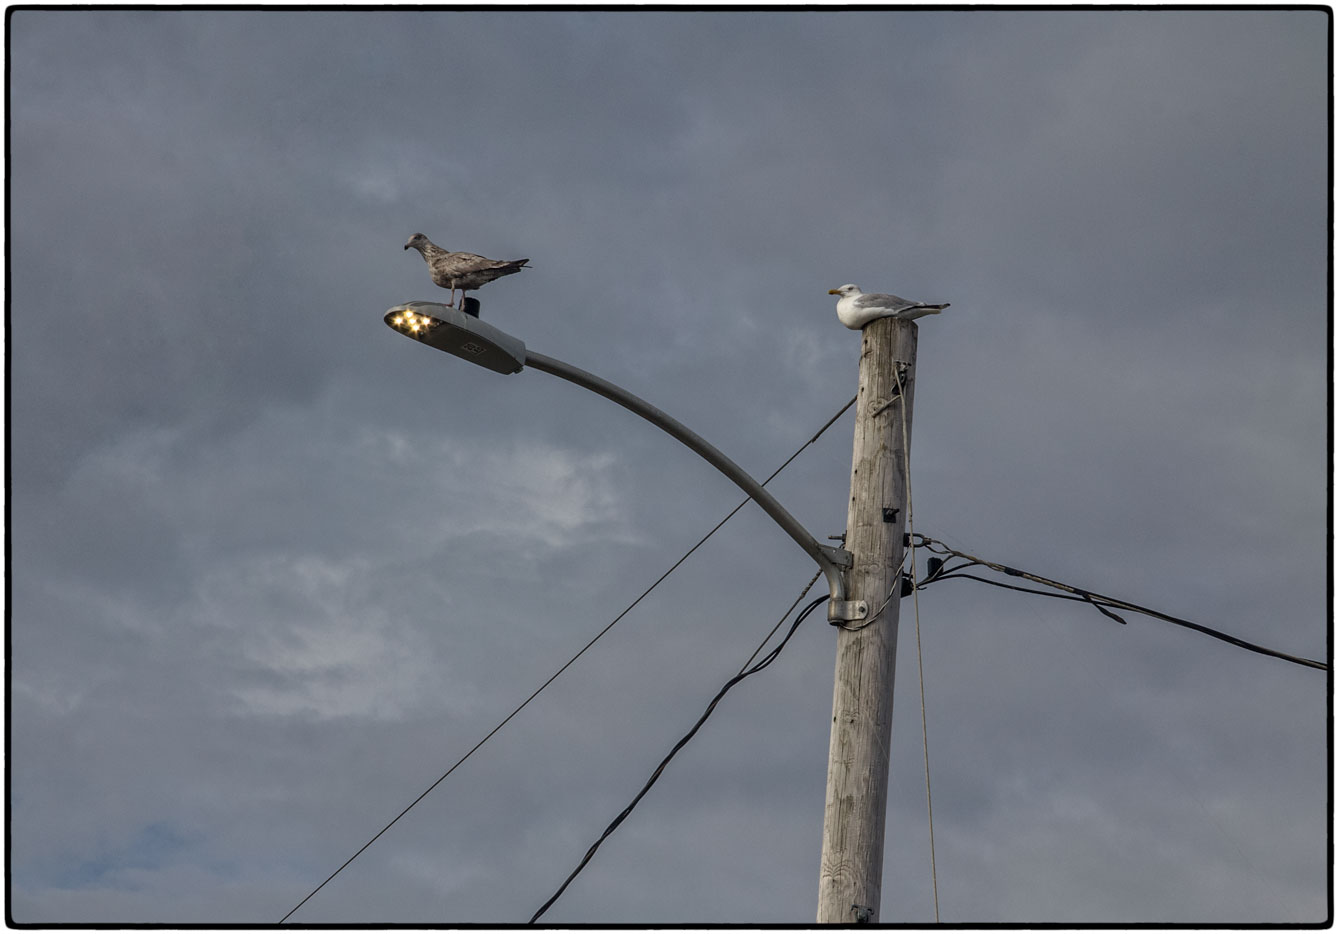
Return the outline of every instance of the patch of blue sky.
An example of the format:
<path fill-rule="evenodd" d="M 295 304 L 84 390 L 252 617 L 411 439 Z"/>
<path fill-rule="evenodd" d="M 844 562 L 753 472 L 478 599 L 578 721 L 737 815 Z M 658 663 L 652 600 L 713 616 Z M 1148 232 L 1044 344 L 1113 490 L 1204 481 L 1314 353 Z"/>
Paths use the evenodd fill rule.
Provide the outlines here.
<path fill-rule="evenodd" d="M 72 861 L 63 870 L 58 870 L 48 882 L 62 888 L 108 887 L 134 889 L 137 885 L 122 876 L 128 870 L 156 870 L 182 861 L 187 851 L 199 843 L 199 837 L 167 821 L 155 821 L 139 829 L 132 837 L 119 843 L 113 841 L 93 855 Z"/>

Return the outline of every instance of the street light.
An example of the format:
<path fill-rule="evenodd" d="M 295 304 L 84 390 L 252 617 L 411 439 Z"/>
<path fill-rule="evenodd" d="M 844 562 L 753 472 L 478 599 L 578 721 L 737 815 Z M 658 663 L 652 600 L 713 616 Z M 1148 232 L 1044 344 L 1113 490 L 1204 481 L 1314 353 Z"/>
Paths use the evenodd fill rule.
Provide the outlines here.
<path fill-rule="evenodd" d="M 580 385 L 628 409 L 683 443 L 735 483 L 775 521 L 817 562 L 829 584 L 828 621 L 836 623 L 862 620 L 869 614 L 866 600 L 847 601 L 845 570 L 853 565 L 852 555 L 843 549 L 821 544 L 759 483 L 716 448 L 670 416 L 631 393 L 599 377 L 551 357 L 528 351 L 522 341 L 453 307 L 438 303 L 415 301 L 394 306 L 385 313 L 385 323 L 403 335 L 501 374 L 513 374 L 528 366 Z"/>
<path fill-rule="evenodd" d="M 493 371 L 507 374 L 519 372 L 526 362 L 526 350 L 522 341 L 452 307 L 430 302 L 409 302 L 390 309 L 385 316 L 385 322 L 395 330 L 437 349 L 463 358 Z"/>

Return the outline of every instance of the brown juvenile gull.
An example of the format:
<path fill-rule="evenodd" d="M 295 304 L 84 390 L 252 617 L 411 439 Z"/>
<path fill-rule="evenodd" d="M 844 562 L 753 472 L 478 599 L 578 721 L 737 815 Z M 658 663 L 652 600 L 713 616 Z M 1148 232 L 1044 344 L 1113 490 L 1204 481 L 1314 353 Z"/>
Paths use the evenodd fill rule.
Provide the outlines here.
<path fill-rule="evenodd" d="M 423 233 L 415 233 L 405 245 L 404 249 L 416 248 L 428 264 L 432 281 L 440 287 L 451 289 L 451 299 L 448 305 L 453 306 L 456 289 L 461 292 L 461 307 L 464 307 L 465 290 L 476 289 L 500 277 L 518 272 L 529 260 L 493 260 L 473 253 L 448 251 L 434 244 Z"/>
<path fill-rule="evenodd" d="M 851 329 L 861 329 L 873 320 L 883 317 L 893 317 L 910 320 L 932 314 L 938 314 L 951 303 L 928 304 L 907 300 L 895 295 L 878 293 L 864 294 L 855 284 L 847 284 L 827 292 L 841 297 L 837 303 L 837 315 L 842 324 Z"/>

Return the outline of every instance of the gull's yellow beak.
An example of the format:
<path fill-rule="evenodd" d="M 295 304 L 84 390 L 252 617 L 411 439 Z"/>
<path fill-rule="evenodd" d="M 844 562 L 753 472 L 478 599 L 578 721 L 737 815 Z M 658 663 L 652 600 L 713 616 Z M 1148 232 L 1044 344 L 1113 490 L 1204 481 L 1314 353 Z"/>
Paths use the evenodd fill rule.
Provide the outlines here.
<path fill-rule="evenodd" d="M 829 289 L 827 294 L 832 295 L 840 294 L 840 289 Z"/>

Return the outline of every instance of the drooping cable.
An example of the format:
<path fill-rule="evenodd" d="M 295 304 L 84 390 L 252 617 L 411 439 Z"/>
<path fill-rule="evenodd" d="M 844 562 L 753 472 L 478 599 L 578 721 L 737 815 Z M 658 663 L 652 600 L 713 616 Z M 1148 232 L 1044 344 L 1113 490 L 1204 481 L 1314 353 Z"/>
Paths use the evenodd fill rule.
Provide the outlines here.
<path fill-rule="evenodd" d="M 1218 630 L 1155 610 L 1059 582 L 1028 572 L 985 560 L 949 547 L 944 543 L 922 535 L 918 536 L 926 548 L 938 554 L 960 558 L 969 563 L 950 568 L 940 568 L 918 586 L 923 587 L 943 580 L 970 579 L 1000 587 L 1057 598 L 1075 600 L 1088 603 L 1107 616 L 1121 623 L 1126 622 L 1112 612 L 1111 608 L 1142 614 L 1193 630 L 1247 650 L 1307 667 L 1327 671 L 1330 667 L 1323 662 L 1293 655 L 1252 643 Z M 1030 589 L 959 572 L 969 566 L 981 566 L 1012 577 L 1019 577 L 1064 592 L 1058 594 Z"/>
<path fill-rule="evenodd" d="M 607 633 L 751 500 L 746 497 L 689 549 L 608 624 L 604 627 L 551 676 L 523 701 L 416 798 L 280 919 L 278 923 L 282 924 L 348 866 L 353 861 L 486 743 Z M 801 452 L 814 443 L 853 405 L 857 397 L 853 397 L 760 484 L 765 486 L 790 464 Z"/>
<path fill-rule="evenodd" d="M 780 653 L 798 627 L 813 610 L 827 600 L 830 596 L 823 596 L 811 602 L 799 614 L 782 641 L 755 665 L 748 667 L 753 659 L 811 588 L 817 579 L 816 574 L 798 597 L 736 675 L 726 682 L 709 703 L 701 716 L 691 728 L 671 749 L 627 806 L 613 820 L 586 852 L 578 864 L 557 889 L 529 920 L 532 925 L 561 897 L 571 883 L 589 863 L 602 844 L 630 814 L 640 801 L 658 780 L 671 760 L 696 734 L 728 691 L 741 681 L 769 666 Z"/>

